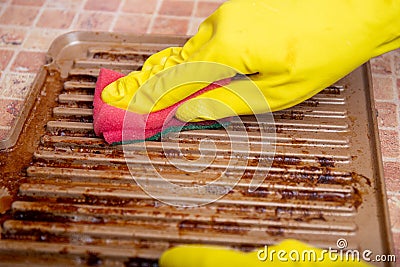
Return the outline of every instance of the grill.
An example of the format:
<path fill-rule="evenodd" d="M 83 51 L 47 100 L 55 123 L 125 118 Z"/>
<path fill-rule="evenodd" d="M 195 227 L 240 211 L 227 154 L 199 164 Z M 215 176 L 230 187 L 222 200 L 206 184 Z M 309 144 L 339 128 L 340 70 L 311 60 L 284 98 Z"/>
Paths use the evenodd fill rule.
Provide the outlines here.
<path fill-rule="evenodd" d="M 22 266 L 26 263 L 49 266 L 99 265 L 110 266 L 157 266 L 157 260 L 163 251 L 179 244 L 198 243 L 228 246 L 247 251 L 289 238 L 295 238 L 322 248 L 337 248 L 336 241 L 344 237 L 348 243 L 348 249 L 371 250 L 376 254 L 389 254 L 392 246 L 387 211 L 379 147 L 369 79 L 369 65 L 364 65 L 336 84 L 327 88 L 314 97 L 290 109 L 274 113 L 276 137 L 268 140 L 261 139 L 253 116 L 241 117 L 252 146 L 241 171 L 241 179 L 233 189 L 227 191 L 223 181 L 213 189 L 227 194 L 213 203 L 197 207 L 170 206 L 149 196 L 136 182 L 141 179 L 157 184 L 157 176 L 152 169 L 179 185 L 206 184 L 217 178 L 229 166 L 228 156 L 233 153 L 226 130 L 200 130 L 169 134 L 163 142 L 151 142 L 126 146 L 131 156 L 127 158 L 123 146 L 110 146 L 94 135 L 92 123 L 92 103 L 95 84 L 100 66 L 126 73 L 139 69 L 146 58 L 164 47 L 183 45 L 187 37 L 139 36 L 89 32 L 73 32 L 60 37 L 54 42 L 47 55 L 48 64 L 43 67 L 38 75 L 20 121 L 11 138 L 2 143 L 1 159 L 2 185 L 8 189 L 13 199 L 11 209 L 2 216 L 2 236 L 0 242 L 0 260 L 5 264 Z M 214 142 L 216 152 L 212 158 L 215 162 L 208 169 L 202 162 L 197 164 L 205 169 L 198 172 L 185 171 L 170 163 L 168 159 L 196 159 L 200 158 L 199 145 L 205 138 Z M 254 170 L 254 163 L 264 159 L 271 160 L 271 168 L 265 170 L 264 183 L 254 193 L 248 190 Z M 234 120 L 228 127 L 237 142 L 244 142 L 242 129 L 236 129 Z M 275 156 L 261 148 L 264 141 L 276 147 Z M 272 128 L 271 122 L 261 121 L 262 128 Z M 193 165 L 187 160 L 183 165 L 189 168 Z M 190 201 L 190 196 L 175 196 Z"/>

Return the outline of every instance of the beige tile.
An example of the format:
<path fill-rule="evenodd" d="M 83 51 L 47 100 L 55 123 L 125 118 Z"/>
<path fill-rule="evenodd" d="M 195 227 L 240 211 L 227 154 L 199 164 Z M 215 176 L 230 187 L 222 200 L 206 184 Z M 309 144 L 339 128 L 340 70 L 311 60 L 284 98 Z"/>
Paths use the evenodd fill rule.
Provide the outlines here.
<path fill-rule="evenodd" d="M 121 0 L 109 0 L 105 1 L 93 0 L 87 0 L 86 4 L 84 7 L 84 9 L 89 10 L 108 11 L 116 11 L 121 3 Z"/>
<path fill-rule="evenodd" d="M 400 79 L 397 79 L 396 83 L 397 87 L 397 100 L 400 101 Z"/>
<path fill-rule="evenodd" d="M 31 26 L 39 11 L 39 9 L 35 7 L 19 6 L 9 6 L 4 12 L 0 18 L 0 24 L 9 25 Z"/>
<path fill-rule="evenodd" d="M 159 11 L 159 14 L 163 15 L 184 16 L 191 16 L 193 8 L 194 8 L 194 2 L 192 1 L 168 0 L 164 0 Z"/>
<path fill-rule="evenodd" d="M 400 141 L 399 132 L 395 130 L 384 130 L 380 129 L 379 132 L 380 141 L 381 145 L 382 153 L 384 157 L 395 158 L 399 158 L 400 160 Z"/>
<path fill-rule="evenodd" d="M 64 9 L 65 10 L 74 10 L 72 11 L 80 10 L 81 6 L 85 4 L 85 0 L 49 0 L 51 1 L 47 1 L 47 7 Z"/>
<path fill-rule="evenodd" d="M 34 29 L 30 31 L 30 32 L 24 43 L 23 47 L 26 49 L 31 49 L 38 50 L 43 52 L 47 52 L 51 44 L 56 38 L 64 33 L 65 33 L 69 30 L 62 30 L 40 29 Z"/>
<path fill-rule="evenodd" d="M 394 244 L 394 252 L 396 256 L 396 262 L 395 266 L 398 267 L 400 267 L 400 232 L 394 232 L 392 233 Z"/>
<path fill-rule="evenodd" d="M 207 17 L 213 13 L 221 4 L 222 3 L 216 2 L 204 1 L 200 1 L 199 3 L 198 1 L 197 9 L 195 15 L 197 17 Z"/>
<path fill-rule="evenodd" d="M 158 16 L 155 20 L 153 27 L 151 31 L 152 33 L 165 34 L 175 34 L 184 35 L 187 33 L 189 21 L 188 19 L 173 18 Z"/>
<path fill-rule="evenodd" d="M 398 127 L 399 125 L 398 118 L 399 112 L 398 108 L 396 104 L 392 102 L 377 102 L 376 101 L 375 106 L 378 112 L 378 126 L 381 127 Z"/>
<path fill-rule="evenodd" d="M 378 57 L 371 59 L 371 68 L 373 73 L 386 74 L 391 74 L 392 72 L 391 61 L 393 57 L 393 54 L 389 53 L 387 53 Z"/>
<path fill-rule="evenodd" d="M 38 7 L 42 6 L 45 2 L 45 0 L 14 0 L 10 3 L 13 5 L 17 5 L 34 6 L 38 6 Z"/>
<path fill-rule="evenodd" d="M 146 14 L 153 14 L 155 11 L 157 4 L 158 0 L 145 0 L 147 1 L 139 0 L 126 0 L 122 8 L 122 12 L 141 14 L 145 13 Z"/>
<path fill-rule="evenodd" d="M 1 128 L 0 131 L 0 141 L 2 140 L 6 140 L 10 133 L 10 129 L 7 130 L 6 128 L 10 128 L 8 127 L 4 128 Z"/>
<path fill-rule="evenodd" d="M 384 162 L 383 166 L 384 168 L 384 172 L 386 188 L 387 191 L 393 191 L 400 192 L 400 176 L 399 178 L 400 172 L 400 161 L 396 162 Z"/>
<path fill-rule="evenodd" d="M 400 199 L 399 195 L 391 194 L 389 195 L 388 196 L 388 200 L 389 212 L 391 220 L 391 227 L 400 231 Z"/>
<path fill-rule="evenodd" d="M 36 25 L 37 27 L 48 28 L 66 29 L 67 28 L 71 25 L 72 21 L 75 16 L 76 12 L 72 11 L 65 10 L 59 9 L 45 9 L 41 15 Z"/>
<path fill-rule="evenodd" d="M 392 53 L 394 54 L 393 58 L 394 57 L 393 61 L 394 59 L 394 66 L 395 70 L 394 71 L 398 78 L 399 76 L 400 78 L 400 49 L 398 49 Z"/>
<path fill-rule="evenodd" d="M 41 52 L 22 51 L 18 53 L 18 54 L 12 65 L 11 69 L 12 71 L 21 72 L 27 72 L 36 73 L 45 62 L 45 53 Z"/>
<path fill-rule="evenodd" d="M 9 50 L 4 50 L 0 49 L 0 70 L 5 70 L 9 63 L 14 53 L 13 51 Z"/>
<path fill-rule="evenodd" d="M 151 17 L 147 15 L 128 14 L 130 15 L 120 15 L 118 18 L 113 30 L 117 32 L 134 33 L 146 33 L 146 31 L 150 22 Z"/>
<path fill-rule="evenodd" d="M 6 126 L 10 127 L 10 126 L 14 125 L 15 121 L 18 117 L 20 113 L 22 107 L 23 101 L 19 100 L 0 99 L 0 125 L 1 127 Z"/>
<path fill-rule="evenodd" d="M 3 75 L 2 83 L 0 85 L 0 97 L 2 96 L 10 98 L 13 98 L 24 99 L 30 90 L 33 81 L 35 76 L 34 74 L 16 73 L 7 73 Z"/>
<path fill-rule="evenodd" d="M 394 97 L 393 82 L 391 75 L 379 76 L 373 75 L 373 87 L 374 91 L 375 99 L 384 100 L 393 100 Z"/>
<path fill-rule="evenodd" d="M 80 14 L 79 15 L 78 20 L 75 29 L 88 30 L 106 31 L 110 30 L 111 23 L 114 17 L 113 15 L 100 12 L 84 12 Z"/>

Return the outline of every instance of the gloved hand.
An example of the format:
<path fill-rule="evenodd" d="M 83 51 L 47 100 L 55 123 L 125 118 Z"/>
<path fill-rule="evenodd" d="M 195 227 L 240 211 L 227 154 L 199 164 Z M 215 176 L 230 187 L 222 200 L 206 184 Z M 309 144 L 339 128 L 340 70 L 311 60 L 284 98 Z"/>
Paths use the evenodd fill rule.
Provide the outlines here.
<path fill-rule="evenodd" d="M 145 63 L 142 70 L 133 72 L 124 78 L 109 85 L 102 93 L 102 100 L 111 105 L 140 113 L 145 113 L 162 109 L 171 105 L 205 86 L 206 82 L 234 76 L 236 72 L 255 75 L 250 76 L 268 102 L 269 107 L 254 90 L 248 90 L 248 84 L 241 80 L 235 80 L 228 88 L 221 88 L 208 92 L 185 103 L 177 110 L 176 116 L 183 121 L 210 119 L 217 119 L 233 115 L 259 113 L 284 109 L 302 102 L 343 77 L 359 66 L 373 57 L 400 47 L 400 2 L 396 0 L 340 0 L 332 1 L 310 0 L 301 1 L 293 0 L 232 0 L 224 3 L 209 17 L 202 23 L 197 34 L 182 47 L 168 48 L 150 57 Z M 216 67 L 211 69 L 193 64 L 168 72 L 164 76 L 163 71 L 173 66 L 201 61 L 214 62 L 233 67 L 231 68 Z M 137 90 L 156 74 L 157 81 Z M 180 81 L 195 81 L 191 84 L 174 86 Z"/>
<path fill-rule="evenodd" d="M 159 267 L 218 267 L 222 266 L 237 267 L 271 267 L 291 266 L 306 267 L 373 267 L 364 262 L 349 258 L 345 258 L 346 253 L 343 253 L 343 259 L 340 258 L 340 254 L 336 254 L 323 253 L 321 249 L 314 248 L 298 241 L 289 239 L 267 249 L 261 248 L 261 254 L 258 250 L 253 252 L 245 253 L 226 248 L 218 247 L 195 245 L 176 247 L 166 251 L 160 258 L 159 263 Z M 287 254 L 285 254 L 278 251 L 283 251 Z M 315 253 L 315 258 L 313 255 L 313 250 Z M 272 253 L 273 249 L 276 252 Z"/>

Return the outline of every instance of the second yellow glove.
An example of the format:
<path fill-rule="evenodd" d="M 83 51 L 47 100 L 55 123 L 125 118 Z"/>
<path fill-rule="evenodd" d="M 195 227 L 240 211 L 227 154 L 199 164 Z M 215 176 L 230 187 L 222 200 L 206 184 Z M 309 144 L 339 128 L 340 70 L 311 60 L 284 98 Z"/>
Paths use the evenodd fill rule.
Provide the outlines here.
<path fill-rule="evenodd" d="M 261 249 L 253 252 L 245 253 L 227 248 L 219 247 L 196 245 L 179 246 L 166 251 L 161 257 L 159 261 L 160 267 L 219 267 L 223 266 L 236 267 L 282 267 L 284 266 L 303 267 L 372 267 L 358 258 L 346 258 L 346 256 L 341 258 L 339 254 L 330 253 L 326 250 L 314 248 L 296 240 L 288 239 L 276 245 Z"/>

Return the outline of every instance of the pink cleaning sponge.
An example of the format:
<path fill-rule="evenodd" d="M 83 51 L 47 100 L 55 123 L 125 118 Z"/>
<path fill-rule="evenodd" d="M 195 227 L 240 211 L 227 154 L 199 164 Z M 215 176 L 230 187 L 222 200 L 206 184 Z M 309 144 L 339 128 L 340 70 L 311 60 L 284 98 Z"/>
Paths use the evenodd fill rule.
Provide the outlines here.
<path fill-rule="evenodd" d="M 124 76 L 123 74 L 110 70 L 101 68 L 96 85 L 93 104 L 93 120 L 95 135 L 103 136 L 107 143 L 115 143 L 139 140 L 145 140 L 169 129 L 179 129 L 179 127 L 183 127 L 185 123 L 175 118 L 175 110 L 184 102 L 205 92 L 218 88 L 229 83 L 232 80 L 229 78 L 213 83 L 171 106 L 161 110 L 147 114 L 139 114 L 121 109 L 107 104 L 101 98 L 101 94 L 104 88 L 112 82 Z M 186 127 L 186 129 L 196 129 L 199 124 L 203 128 L 216 128 L 216 121 L 205 121 L 197 123 L 188 123 L 193 127 Z"/>

